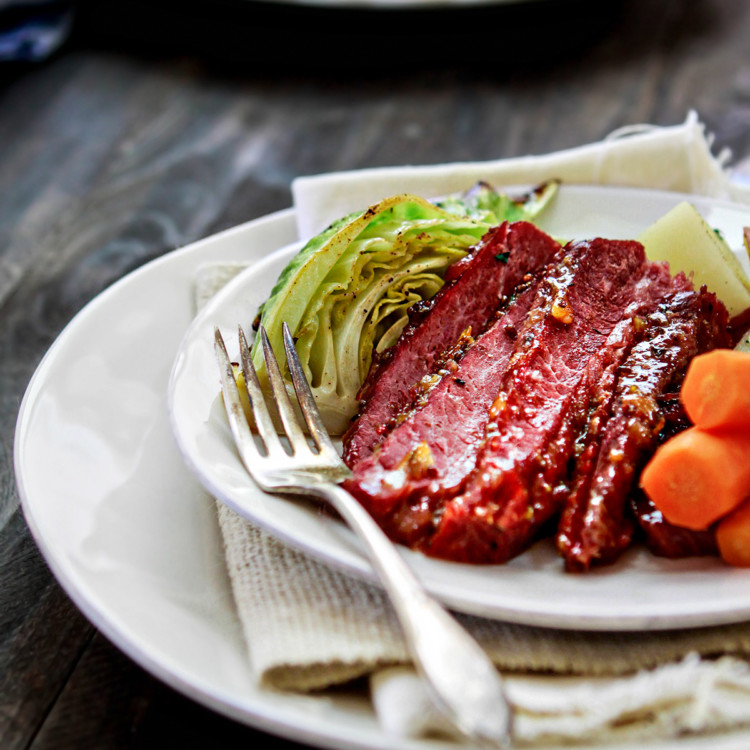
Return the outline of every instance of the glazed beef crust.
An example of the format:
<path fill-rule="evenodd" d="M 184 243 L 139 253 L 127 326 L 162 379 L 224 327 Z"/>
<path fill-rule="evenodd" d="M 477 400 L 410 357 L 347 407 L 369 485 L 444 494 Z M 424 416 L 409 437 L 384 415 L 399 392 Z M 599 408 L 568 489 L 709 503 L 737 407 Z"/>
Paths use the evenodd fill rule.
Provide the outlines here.
<path fill-rule="evenodd" d="M 435 533 L 425 549 L 433 555 L 470 562 L 504 562 L 525 549 L 549 520 L 559 511 L 567 471 L 590 392 L 602 377 L 607 361 L 597 355 L 635 297 L 636 288 L 647 267 L 643 248 L 638 243 L 593 241 L 568 246 L 561 262 L 549 270 L 519 338 L 493 406 L 477 464 L 463 492 L 446 503 Z"/>
<path fill-rule="evenodd" d="M 675 277 L 672 290 L 662 298 L 643 320 L 632 347 L 617 372 L 609 407 L 597 424 L 605 424 L 601 430 L 590 429 L 583 454 L 577 463 L 572 490 L 561 519 L 558 535 L 558 547 L 569 570 L 587 570 L 592 564 L 614 560 L 629 543 L 633 529 L 628 510 L 627 501 L 637 475 L 646 459 L 656 446 L 666 420 L 658 399 L 680 382 L 691 358 L 707 349 L 728 345 L 726 310 L 718 305 L 715 296 L 705 291 L 694 292 L 684 277 Z"/>

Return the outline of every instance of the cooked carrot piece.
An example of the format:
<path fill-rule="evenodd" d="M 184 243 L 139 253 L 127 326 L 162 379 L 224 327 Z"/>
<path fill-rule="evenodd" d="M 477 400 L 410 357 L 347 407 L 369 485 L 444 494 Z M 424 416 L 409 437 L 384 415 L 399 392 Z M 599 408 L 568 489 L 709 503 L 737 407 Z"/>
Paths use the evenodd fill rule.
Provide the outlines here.
<path fill-rule="evenodd" d="M 641 486 L 669 522 L 694 530 L 705 529 L 739 505 L 750 493 L 750 430 L 706 431 L 696 427 L 691 427 L 669 440 L 660 447 L 641 474 Z"/>
<path fill-rule="evenodd" d="M 691 361 L 681 389 L 681 400 L 690 419 L 699 427 L 706 429 L 730 426 L 744 426 L 750 431 L 750 352 L 744 352 L 727 349 L 717 349 L 696 357 Z"/>
<path fill-rule="evenodd" d="M 716 539 L 722 559 L 730 565 L 746 567 L 750 567 L 750 499 L 747 499 L 739 506 L 720 521 L 716 529 Z"/>

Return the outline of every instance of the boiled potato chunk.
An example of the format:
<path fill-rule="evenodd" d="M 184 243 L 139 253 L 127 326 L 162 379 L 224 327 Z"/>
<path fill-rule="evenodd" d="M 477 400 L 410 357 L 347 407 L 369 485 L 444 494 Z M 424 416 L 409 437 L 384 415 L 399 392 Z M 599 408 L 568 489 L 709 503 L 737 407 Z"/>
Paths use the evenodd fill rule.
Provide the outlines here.
<path fill-rule="evenodd" d="M 683 270 L 686 274 L 692 273 L 696 289 L 704 284 L 724 302 L 730 316 L 736 315 L 750 307 L 750 282 L 738 260 L 726 242 L 706 222 L 694 206 L 687 202 L 682 202 L 645 230 L 638 239 L 644 245 L 648 258 L 653 261 L 667 261 L 673 274 Z"/>

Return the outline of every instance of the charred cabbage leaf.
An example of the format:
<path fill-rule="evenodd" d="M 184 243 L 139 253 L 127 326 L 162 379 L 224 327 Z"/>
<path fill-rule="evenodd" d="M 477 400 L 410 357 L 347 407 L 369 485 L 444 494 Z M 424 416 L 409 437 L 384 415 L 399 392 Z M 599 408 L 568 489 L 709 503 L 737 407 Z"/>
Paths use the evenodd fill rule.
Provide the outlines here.
<path fill-rule="evenodd" d="M 511 199 L 483 184 L 464 196 L 435 203 L 407 194 L 390 197 L 360 213 L 345 217 L 308 242 L 286 266 L 261 309 L 260 322 L 265 328 L 275 352 L 283 352 L 282 323 L 288 323 L 296 342 L 296 348 L 327 429 L 333 434 L 342 434 L 358 409 L 357 394 L 369 370 L 374 353 L 383 351 L 395 343 L 408 320 L 407 311 L 414 303 L 431 297 L 441 288 L 446 267 L 465 255 L 489 229 L 505 220 L 532 220 L 553 196 L 557 185 L 550 184 L 519 199 Z M 262 387 L 268 384 L 258 339 L 251 353 Z"/>

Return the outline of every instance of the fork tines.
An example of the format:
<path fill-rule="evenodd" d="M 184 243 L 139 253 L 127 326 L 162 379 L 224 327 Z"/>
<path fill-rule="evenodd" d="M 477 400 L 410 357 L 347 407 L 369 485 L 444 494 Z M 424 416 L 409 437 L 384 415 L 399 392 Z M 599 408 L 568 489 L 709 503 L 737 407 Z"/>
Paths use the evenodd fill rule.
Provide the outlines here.
<path fill-rule="evenodd" d="M 242 327 L 238 326 L 241 367 L 255 425 L 269 456 L 286 454 L 279 438 L 274 420 L 268 408 L 258 376 L 254 366 L 245 334 Z M 288 326 L 283 323 L 283 338 L 287 361 L 299 408 L 307 428 L 320 453 L 331 453 L 338 455 L 324 426 L 294 346 L 294 342 Z M 309 448 L 306 437 L 297 417 L 296 411 L 288 392 L 282 373 L 265 329 L 261 326 L 259 333 L 269 383 L 276 408 L 293 453 Z M 245 450 L 250 448 L 248 441 L 254 441 L 243 407 L 233 369 L 222 335 L 217 327 L 215 333 L 215 349 L 221 372 L 222 389 L 231 428 L 246 465 Z"/>

